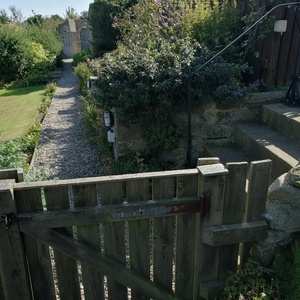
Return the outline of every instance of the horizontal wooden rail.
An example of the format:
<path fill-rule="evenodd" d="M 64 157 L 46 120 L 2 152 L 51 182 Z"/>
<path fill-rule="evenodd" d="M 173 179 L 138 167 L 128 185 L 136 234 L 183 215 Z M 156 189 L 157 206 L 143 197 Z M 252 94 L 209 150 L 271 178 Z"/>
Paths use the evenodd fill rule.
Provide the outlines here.
<path fill-rule="evenodd" d="M 235 244 L 242 242 L 259 241 L 265 239 L 267 236 L 268 225 L 267 225 L 266 221 L 257 221 L 255 222 L 243 223 L 237 224 L 221 225 L 208 227 L 203 229 L 203 242 L 208 245 L 213 246 L 222 246 L 226 245 Z"/>
<path fill-rule="evenodd" d="M 93 184 L 108 182 L 127 181 L 141 179 L 152 179 L 156 178 L 177 177 L 188 176 L 193 175 L 197 175 L 199 172 L 197 168 L 192 169 L 187 169 L 171 171 L 165 171 L 146 173 L 141 173 L 121 175 L 107 176 L 95 177 L 75 179 L 57 180 L 45 181 L 33 182 L 19 183 L 15 184 L 14 189 L 15 191 L 36 188 L 43 188 L 63 186 L 71 186 Z"/>
<path fill-rule="evenodd" d="M 169 216 L 177 214 L 196 213 L 201 211 L 201 201 L 200 197 L 190 197 L 186 198 L 143 201 L 135 203 L 125 203 L 113 206 L 109 205 L 101 206 L 100 205 L 82 208 L 62 209 L 48 211 L 20 213 L 18 216 L 18 220 L 20 231 L 31 230 L 36 229 L 55 228 L 102 223 L 157 217 Z"/>

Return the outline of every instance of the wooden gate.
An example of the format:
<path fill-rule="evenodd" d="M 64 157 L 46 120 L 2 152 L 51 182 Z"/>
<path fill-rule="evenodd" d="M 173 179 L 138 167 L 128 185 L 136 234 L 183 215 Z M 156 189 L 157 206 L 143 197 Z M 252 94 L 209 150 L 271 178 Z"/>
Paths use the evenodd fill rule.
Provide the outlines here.
<path fill-rule="evenodd" d="M 251 242 L 264 239 L 267 233 L 267 224 L 260 215 L 264 213 L 270 174 L 271 164 L 269 160 L 252 162 L 249 169 L 247 162 L 229 163 L 225 168 L 216 158 L 199 160 L 199 166 L 194 169 L 70 180 L 25 183 L 7 179 L 7 171 L 0 173 L 6 179 L 0 180 L 0 212 L 2 226 L 0 230 L 0 299 L 58 299 L 211 299 L 220 295 L 229 271 L 236 270 L 239 258 L 242 262 L 248 258 Z"/>

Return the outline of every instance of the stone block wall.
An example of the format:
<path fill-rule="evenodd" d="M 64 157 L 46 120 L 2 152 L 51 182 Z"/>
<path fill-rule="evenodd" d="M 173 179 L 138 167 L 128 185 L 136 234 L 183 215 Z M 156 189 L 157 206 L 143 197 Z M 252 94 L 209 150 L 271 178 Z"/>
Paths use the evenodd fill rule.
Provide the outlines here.
<path fill-rule="evenodd" d="M 277 92 L 254 94 L 250 95 L 238 103 L 230 107 L 225 108 L 219 107 L 215 102 L 206 103 L 192 111 L 192 139 L 193 149 L 192 147 L 193 156 L 196 159 L 203 156 L 204 149 L 204 145 L 209 144 L 225 144 L 233 141 L 233 127 L 235 123 L 256 122 L 260 122 L 261 118 L 261 106 L 266 103 L 282 101 L 285 95 L 285 92 Z M 117 123 L 113 128 L 116 134 L 116 141 L 114 144 L 116 158 L 132 153 L 138 152 L 142 153 L 147 150 L 147 144 L 138 128 L 134 125 L 119 124 Z M 178 141 L 177 148 L 172 151 L 162 152 L 161 158 L 168 162 L 175 163 L 179 166 L 185 161 L 187 149 L 187 112 L 181 112 L 176 115 L 175 133 Z"/>

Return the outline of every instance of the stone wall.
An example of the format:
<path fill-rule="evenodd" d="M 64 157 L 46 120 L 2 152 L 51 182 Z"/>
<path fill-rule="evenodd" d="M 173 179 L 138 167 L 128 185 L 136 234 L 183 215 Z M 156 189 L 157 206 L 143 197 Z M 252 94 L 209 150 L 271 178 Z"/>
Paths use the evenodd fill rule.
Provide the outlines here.
<path fill-rule="evenodd" d="M 269 188 L 268 198 L 265 217 L 268 223 L 268 237 L 263 241 L 255 244 L 253 250 L 254 258 L 262 264 L 266 266 L 270 266 L 280 250 L 290 244 L 293 239 L 294 234 L 300 232 L 300 165 L 294 167 L 291 171 L 282 175 L 273 182 Z"/>
<path fill-rule="evenodd" d="M 63 23 L 59 26 L 58 31 L 62 41 L 63 45 L 63 53 L 66 58 L 72 58 L 74 54 L 86 49 L 89 49 L 90 45 L 91 37 L 91 33 L 86 19 L 82 19 L 78 20 L 68 19 Z"/>
<path fill-rule="evenodd" d="M 192 115 L 192 130 L 193 158 L 203 157 L 204 145 L 209 144 L 223 144 L 231 142 L 233 138 L 233 127 L 235 123 L 256 122 L 260 122 L 260 109 L 262 105 L 266 103 L 282 101 L 286 92 L 270 92 L 268 93 L 252 94 L 235 105 L 231 107 L 223 108 L 218 107 L 216 103 L 212 102 L 206 104 L 193 110 Z M 114 128 L 116 135 L 116 141 L 114 145 L 116 157 L 123 156 L 137 151 L 142 153 L 147 150 L 147 144 L 143 139 L 140 131 L 135 125 L 116 124 Z M 176 164 L 179 168 L 185 161 L 187 150 L 187 112 L 183 112 L 176 115 L 176 122 L 174 130 L 178 141 L 178 147 L 172 151 L 162 152 L 161 159 Z"/>

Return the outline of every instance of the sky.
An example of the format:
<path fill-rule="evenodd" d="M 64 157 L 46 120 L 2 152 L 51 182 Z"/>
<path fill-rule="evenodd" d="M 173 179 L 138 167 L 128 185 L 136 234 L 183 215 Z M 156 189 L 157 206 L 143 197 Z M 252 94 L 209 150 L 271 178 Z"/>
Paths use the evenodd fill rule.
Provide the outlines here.
<path fill-rule="evenodd" d="M 89 4 L 95 2 L 92 0 L 53 0 L 49 1 L 37 0 L 0 0 L 0 10 L 3 9 L 10 15 L 9 7 L 14 5 L 17 9 L 21 10 L 22 14 L 25 19 L 33 15 L 32 10 L 33 10 L 35 14 L 40 14 L 43 16 L 49 16 L 57 14 L 64 18 L 67 8 L 72 6 L 79 15 L 82 11 L 87 11 L 89 7 Z"/>

